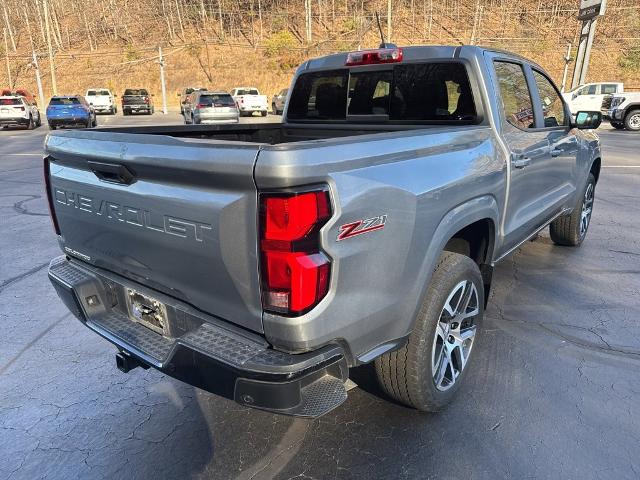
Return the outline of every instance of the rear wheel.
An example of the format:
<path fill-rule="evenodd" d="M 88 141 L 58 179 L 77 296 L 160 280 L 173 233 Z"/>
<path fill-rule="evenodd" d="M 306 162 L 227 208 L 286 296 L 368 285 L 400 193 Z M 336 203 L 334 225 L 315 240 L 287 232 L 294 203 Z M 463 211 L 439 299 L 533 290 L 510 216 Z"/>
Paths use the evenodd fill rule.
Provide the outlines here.
<path fill-rule="evenodd" d="M 398 350 L 383 355 L 375 360 L 377 376 L 382 387 L 389 396 L 406 405 L 422 411 L 440 411 L 451 401 L 464 380 L 477 331 L 481 323 L 484 310 L 484 293 L 481 273 L 476 263 L 467 256 L 450 252 L 443 252 L 435 269 L 425 297 L 406 345 Z"/>
<path fill-rule="evenodd" d="M 262 110 L 261 115 L 264 117 L 266 117 L 268 112 L 267 111 L 267 110 L 263 111 Z"/>
<path fill-rule="evenodd" d="M 34 127 L 34 123 L 33 118 L 34 117 L 30 116 L 28 122 L 27 126 L 26 124 L 26 129 L 28 130 L 32 130 Z"/>
<path fill-rule="evenodd" d="M 42 124 L 42 119 L 40 113 L 38 113 L 38 119 L 36 125 L 38 127 L 40 127 Z"/>
<path fill-rule="evenodd" d="M 553 221 L 550 225 L 550 235 L 553 242 L 559 245 L 568 246 L 577 246 L 581 244 L 586 236 L 589 227 L 593 209 L 595 190 L 595 177 L 590 173 L 588 177 L 586 185 L 583 190 L 582 194 L 570 215 L 561 217 Z"/>
<path fill-rule="evenodd" d="M 624 125 L 627 130 L 636 131 L 640 131 L 640 109 L 630 111 L 625 118 Z"/>

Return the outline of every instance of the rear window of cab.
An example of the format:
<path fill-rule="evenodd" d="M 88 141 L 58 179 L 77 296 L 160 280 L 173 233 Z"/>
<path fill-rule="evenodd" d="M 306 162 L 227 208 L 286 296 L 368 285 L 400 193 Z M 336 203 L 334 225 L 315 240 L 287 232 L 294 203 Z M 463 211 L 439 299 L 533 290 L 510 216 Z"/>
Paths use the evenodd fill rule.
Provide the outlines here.
<path fill-rule="evenodd" d="M 79 98 L 75 97 L 71 97 L 59 98 L 56 97 L 52 98 L 49 105 L 54 105 L 52 106 L 61 105 L 76 105 L 81 104 Z"/>
<path fill-rule="evenodd" d="M 17 105 L 22 106 L 22 102 L 21 99 L 17 98 L 2 98 L 4 99 L 0 99 L 0 105 L 9 106 L 13 105 Z"/>
<path fill-rule="evenodd" d="M 465 66 L 458 62 L 427 62 L 429 63 L 400 64 L 377 70 L 360 71 L 346 68 L 337 70 L 305 73 L 298 77 L 291 96 L 288 113 L 288 120 L 309 121 L 336 121 L 399 122 L 455 124 L 477 123 L 478 117 L 468 75 Z"/>

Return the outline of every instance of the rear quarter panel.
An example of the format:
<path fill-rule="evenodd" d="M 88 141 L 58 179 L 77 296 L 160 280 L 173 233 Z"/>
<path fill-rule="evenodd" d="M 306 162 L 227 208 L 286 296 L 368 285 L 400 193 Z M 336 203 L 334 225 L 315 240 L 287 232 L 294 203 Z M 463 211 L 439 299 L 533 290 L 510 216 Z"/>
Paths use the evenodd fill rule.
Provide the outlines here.
<path fill-rule="evenodd" d="M 294 351 L 306 350 L 338 338 L 345 339 L 354 356 L 359 356 L 377 345 L 405 336 L 409 331 L 438 257 L 450 235 L 469 223 L 482 218 L 492 218 L 496 224 L 500 207 L 504 202 L 505 159 L 490 127 L 443 127 L 323 141 L 314 141 L 293 145 L 267 147 L 259 153 L 255 174 L 258 189 L 265 189 L 325 183 L 330 185 L 334 215 L 321 232 L 323 249 L 333 258 L 330 292 L 314 310 L 301 317 L 286 318 L 266 313 L 263 318 L 265 333 L 270 341 L 284 349 Z M 341 225 L 381 215 L 388 216 L 384 229 L 337 242 Z"/>

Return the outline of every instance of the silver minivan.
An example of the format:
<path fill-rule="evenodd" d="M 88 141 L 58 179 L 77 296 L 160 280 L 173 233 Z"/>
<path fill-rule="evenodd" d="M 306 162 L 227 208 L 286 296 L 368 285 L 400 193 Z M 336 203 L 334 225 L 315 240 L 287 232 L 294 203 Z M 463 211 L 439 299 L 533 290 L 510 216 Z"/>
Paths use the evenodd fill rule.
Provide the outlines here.
<path fill-rule="evenodd" d="M 196 91 L 191 94 L 190 101 L 185 104 L 184 117 L 186 124 L 237 123 L 239 120 L 239 112 L 233 98 L 229 93 L 223 92 Z"/>

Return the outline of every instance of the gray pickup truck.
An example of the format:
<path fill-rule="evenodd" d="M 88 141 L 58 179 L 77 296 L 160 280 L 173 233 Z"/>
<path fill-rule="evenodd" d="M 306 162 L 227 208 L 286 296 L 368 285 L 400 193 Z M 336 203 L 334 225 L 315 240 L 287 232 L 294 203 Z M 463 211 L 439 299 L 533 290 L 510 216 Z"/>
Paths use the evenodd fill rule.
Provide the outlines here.
<path fill-rule="evenodd" d="M 389 47 L 311 59 L 298 68 L 288 95 L 282 124 L 134 127 L 50 133 L 46 140 L 45 177 L 52 218 L 64 255 L 51 261 L 49 277 L 64 303 L 85 325 L 117 346 L 116 363 L 122 371 L 151 366 L 169 375 L 251 407 L 290 415 L 317 417 L 345 401 L 350 367 L 373 362 L 383 390 L 394 399 L 424 412 L 442 409 L 463 383 L 488 299 L 493 265 L 549 224 L 554 243 L 578 246 L 587 234 L 601 162 L 599 139 L 593 131 L 601 121 L 600 112 L 578 112 L 574 121 L 558 90 L 541 67 L 513 54 L 473 47 Z"/>

